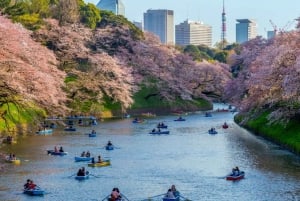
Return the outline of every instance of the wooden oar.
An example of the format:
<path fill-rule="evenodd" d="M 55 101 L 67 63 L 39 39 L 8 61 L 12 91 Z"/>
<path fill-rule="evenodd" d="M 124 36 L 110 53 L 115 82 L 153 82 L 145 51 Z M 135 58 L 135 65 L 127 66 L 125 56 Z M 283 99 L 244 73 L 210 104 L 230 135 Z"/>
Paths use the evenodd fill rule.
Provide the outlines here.
<path fill-rule="evenodd" d="M 108 199 L 110 196 L 110 194 L 106 196 L 102 201 L 104 201 L 108 200 Z"/>
<path fill-rule="evenodd" d="M 121 198 L 124 198 L 128 201 L 130 200 L 123 194 L 121 193 L 119 194 L 123 197 Z"/>
<path fill-rule="evenodd" d="M 76 175 L 78 173 L 74 173 L 73 175 L 68 176 L 68 178 L 70 178 Z"/>
<path fill-rule="evenodd" d="M 146 199 L 140 201 L 148 201 L 154 198 L 162 196 L 166 194 L 167 193 L 162 193 L 164 194 L 161 194 L 149 197 Z"/>
<path fill-rule="evenodd" d="M 88 174 L 97 178 L 101 178 L 102 177 L 92 174 Z"/>

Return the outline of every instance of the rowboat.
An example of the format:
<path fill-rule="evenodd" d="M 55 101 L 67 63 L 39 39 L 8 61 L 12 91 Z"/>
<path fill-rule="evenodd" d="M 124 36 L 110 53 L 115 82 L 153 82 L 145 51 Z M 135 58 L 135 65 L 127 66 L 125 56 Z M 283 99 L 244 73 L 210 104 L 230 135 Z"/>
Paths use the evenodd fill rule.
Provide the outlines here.
<path fill-rule="evenodd" d="M 148 133 L 150 134 L 168 134 L 171 132 L 169 131 L 156 131 L 152 132 L 152 131 Z"/>
<path fill-rule="evenodd" d="M 146 121 L 143 119 L 136 119 L 131 122 L 133 123 L 142 123 Z"/>
<path fill-rule="evenodd" d="M 89 137 L 96 137 L 96 133 L 89 133 L 89 135 L 88 133 Z"/>
<path fill-rule="evenodd" d="M 8 155 L 5 159 L 6 162 L 11 163 L 17 165 L 18 165 L 22 162 L 21 161 L 20 159 L 10 159 Z"/>
<path fill-rule="evenodd" d="M 129 201 L 129 200 L 124 194 L 120 193 L 121 197 L 116 200 L 117 201 Z M 112 197 L 111 199 L 111 194 L 108 195 L 100 201 L 108 201 L 115 200 L 115 197 L 114 200 Z"/>
<path fill-rule="evenodd" d="M 215 130 L 210 130 L 212 129 L 208 130 L 208 133 L 211 134 L 215 134 L 219 133 Z"/>
<path fill-rule="evenodd" d="M 223 124 L 222 127 L 223 129 L 227 129 L 229 126 L 227 124 Z"/>
<path fill-rule="evenodd" d="M 172 198 L 163 197 L 163 199 L 161 200 L 166 201 L 179 201 L 180 199 L 179 195 L 178 197 Z"/>
<path fill-rule="evenodd" d="M 43 135 L 49 135 L 53 133 L 53 129 L 43 129 L 45 130 L 40 130 L 36 132 L 36 134 Z"/>
<path fill-rule="evenodd" d="M 34 196 L 41 196 L 45 194 L 45 191 L 38 187 L 37 187 L 33 189 L 25 189 L 24 188 L 23 193 L 26 194 Z"/>
<path fill-rule="evenodd" d="M 157 125 L 157 128 L 165 128 L 165 129 L 169 127 L 166 125 Z"/>
<path fill-rule="evenodd" d="M 103 161 L 99 163 L 100 162 L 93 163 L 89 163 L 88 166 L 91 167 L 100 167 L 109 166 L 110 164 L 110 160 L 107 160 Z"/>
<path fill-rule="evenodd" d="M 212 117 L 212 114 L 210 113 L 205 113 L 205 117 Z"/>
<path fill-rule="evenodd" d="M 186 121 L 186 119 L 182 118 L 178 118 L 178 119 L 173 120 L 175 121 Z"/>
<path fill-rule="evenodd" d="M 238 174 L 234 174 L 232 173 L 226 176 L 226 180 L 236 181 L 237 180 L 243 179 L 245 175 L 245 172 L 244 171 L 240 171 Z"/>
<path fill-rule="evenodd" d="M 82 176 L 77 176 L 76 174 L 75 179 L 78 180 L 84 180 L 89 178 L 89 174 L 87 171 L 86 175 Z"/>
<path fill-rule="evenodd" d="M 114 146 L 112 145 L 106 145 L 105 148 L 107 150 L 113 150 L 114 148 Z"/>
<path fill-rule="evenodd" d="M 74 157 L 75 161 L 77 162 L 84 161 L 88 161 L 92 160 L 92 157 Z"/>
<path fill-rule="evenodd" d="M 48 155 L 61 155 L 59 156 L 67 155 L 68 152 L 59 152 L 61 151 L 56 152 L 53 150 L 47 150 Z"/>
<path fill-rule="evenodd" d="M 15 144 L 18 142 L 16 140 L 12 140 L 14 139 L 9 137 L 4 139 L 3 139 L 2 143 L 9 144 Z"/>
<path fill-rule="evenodd" d="M 76 128 L 74 127 L 68 127 L 63 130 L 65 131 L 76 131 Z"/>

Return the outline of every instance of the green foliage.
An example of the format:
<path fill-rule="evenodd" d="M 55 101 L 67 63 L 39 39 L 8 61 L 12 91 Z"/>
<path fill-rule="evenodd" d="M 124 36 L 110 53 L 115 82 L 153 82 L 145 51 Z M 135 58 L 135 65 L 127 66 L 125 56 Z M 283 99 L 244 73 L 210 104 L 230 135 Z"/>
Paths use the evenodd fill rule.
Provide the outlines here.
<path fill-rule="evenodd" d="M 184 109 L 197 108 L 197 109 L 202 108 L 211 108 L 211 103 L 203 99 L 185 100 L 178 98 L 176 100 L 172 101 L 167 101 L 161 98 L 159 94 L 159 90 L 155 87 L 142 85 L 140 90 L 136 93 L 135 92 L 133 99 L 134 99 L 134 103 L 131 108 L 132 109 L 142 109 L 146 108 L 157 109 L 161 108 L 163 110 L 172 110 L 172 108 L 180 108 Z"/>
<path fill-rule="evenodd" d="M 23 26 L 30 30 L 35 30 L 39 29 L 43 22 L 40 18 L 38 14 L 31 14 L 33 15 L 27 14 L 23 14 L 25 15 L 21 15 L 13 17 L 13 21 L 21 23 Z"/>
<path fill-rule="evenodd" d="M 216 52 L 216 50 L 207 46 L 203 45 L 200 45 L 196 47 L 198 48 L 200 52 L 203 52 L 207 54 L 205 55 L 207 55 L 211 58 L 213 58 Z"/>
<path fill-rule="evenodd" d="M 8 7 L 11 1 L 12 0 L 1 0 L 0 3 L 0 9 L 2 9 Z"/>
<path fill-rule="evenodd" d="M 70 82 L 74 82 L 77 81 L 78 77 L 77 76 L 72 74 L 73 75 L 68 75 L 65 79 L 65 81 L 64 81 L 66 84 Z"/>
<path fill-rule="evenodd" d="M 213 49 L 203 45 L 196 46 L 194 45 L 187 45 L 183 50 L 183 52 L 188 54 L 193 57 L 193 60 L 199 61 L 206 60 L 210 60 L 214 59 L 216 50 Z"/>
<path fill-rule="evenodd" d="M 217 52 L 213 58 L 215 58 L 213 59 L 223 63 L 226 63 L 228 54 L 226 51 L 219 51 L 221 52 Z"/>
<path fill-rule="evenodd" d="M 275 123 L 271 124 L 270 125 L 267 117 L 271 113 L 268 111 L 261 114 L 254 119 L 247 121 L 246 126 L 248 128 L 253 131 L 253 132 L 266 138 L 282 146 L 287 148 L 296 153 L 300 154 L 300 126 L 299 121 L 298 119 L 294 119 L 290 121 L 287 125 L 284 125 L 280 123 Z M 236 121 L 242 121 L 244 118 L 241 116 L 235 118 Z"/>
<path fill-rule="evenodd" d="M 81 22 L 87 25 L 88 27 L 93 29 L 96 28 L 97 23 L 101 21 L 100 11 L 94 4 L 88 3 L 89 4 L 80 6 L 80 17 Z"/>
<path fill-rule="evenodd" d="M 200 50 L 194 45 L 187 45 L 183 50 L 183 52 L 188 54 L 194 59 L 192 60 L 196 60 L 201 61 L 202 60 L 200 54 Z"/>
<path fill-rule="evenodd" d="M 97 25 L 100 27 L 104 27 L 108 25 L 113 26 L 126 26 L 129 28 L 131 35 L 134 40 L 139 40 L 144 38 L 144 36 L 142 30 L 141 30 L 132 23 L 126 19 L 126 18 L 121 15 L 116 15 L 110 11 L 101 10 L 100 14 L 101 16 L 101 20 L 99 24 Z"/>
<path fill-rule="evenodd" d="M 9 130 L 12 131 L 16 129 L 16 125 L 24 124 L 28 124 L 34 122 L 37 117 L 45 116 L 45 111 L 40 109 L 40 108 L 33 106 L 22 107 L 13 103 L 9 103 L 4 105 L 0 108 L 0 113 L 5 113 L 4 118 L 0 118 L 0 131 L 5 131 Z"/>
<path fill-rule="evenodd" d="M 121 110 L 121 104 L 117 102 L 115 102 L 110 98 L 107 96 L 106 95 L 103 99 L 104 102 L 103 105 L 106 111 L 107 110 L 111 110 L 109 111 L 116 110 Z"/>
<path fill-rule="evenodd" d="M 134 103 L 131 108 L 133 109 L 146 108 L 152 108 L 165 107 L 169 105 L 168 102 L 161 100 L 159 95 L 159 91 L 154 87 L 148 87 L 144 85 L 142 85 L 140 90 L 136 93 L 133 95 Z"/>
<path fill-rule="evenodd" d="M 6 8 L 4 13 L 13 17 L 16 16 L 24 15 L 25 14 L 29 14 L 30 12 L 29 5 L 27 3 L 23 2 L 19 2 L 17 3 L 12 6 Z"/>
<path fill-rule="evenodd" d="M 38 14 L 41 18 L 45 18 L 49 16 L 50 15 L 49 10 L 50 0 L 30 0 L 29 9 L 31 14 Z"/>

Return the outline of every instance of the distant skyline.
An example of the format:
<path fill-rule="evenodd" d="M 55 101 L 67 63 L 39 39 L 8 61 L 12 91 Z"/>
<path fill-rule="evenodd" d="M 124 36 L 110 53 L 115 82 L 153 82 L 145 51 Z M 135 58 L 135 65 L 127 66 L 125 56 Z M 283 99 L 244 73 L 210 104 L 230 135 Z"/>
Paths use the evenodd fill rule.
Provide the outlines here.
<path fill-rule="evenodd" d="M 266 38 L 267 36 L 267 31 L 274 30 L 270 20 L 280 29 L 290 30 L 295 28 L 296 23 L 295 19 L 300 17 L 300 0 L 287 0 L 283 1 L 265 0 L 237 1 L 239 0 L 225 0 L 225 6 L 227 30 L 226 38 L 230 43 L 235 42 L 235 31 L 236 19 L 252 19 L 256 21 L 258 26 L 258 35 L 261 35 Z M 146 0 L 142 1 L 134 0 L 122 0 L 125 6 L 125 17 L 130 21 L 136 21 L 141 22 L 143 19 L 143 13 L 150 9 L 166 9 L 174 11 L 174 23 L 175 25 L 179 24 L 187 19 L 194 21 L 201 21 L 212 26 L 213 38 L 213 45 L 217 42 L 221 42 L 221 35 L 223 0 L 152 0 L 150 1 Z M 100 0 L 84 0 L 86 2 L 97 4 Z"/>

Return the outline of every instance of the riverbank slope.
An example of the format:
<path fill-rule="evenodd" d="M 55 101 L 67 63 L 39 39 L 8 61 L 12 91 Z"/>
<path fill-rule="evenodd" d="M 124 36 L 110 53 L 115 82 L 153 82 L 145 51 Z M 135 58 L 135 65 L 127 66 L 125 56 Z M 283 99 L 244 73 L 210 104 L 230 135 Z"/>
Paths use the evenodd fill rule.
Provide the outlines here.
<path fill-rule="evenodd" d="M 280 123 L 276 123 L 270 124 L 267 118 L 269 112 L 265 112 L 253 119 L 245 120 L 246 114 L 237 114 L 234 119 L 236 123 L 252 132 L 256 135 L 260 136 L 270 141 L 275 143 L 288 150 L 300 156 L 300 125 L 298 121 L 294 119 L 290 120 L 286 125 Z"/>

